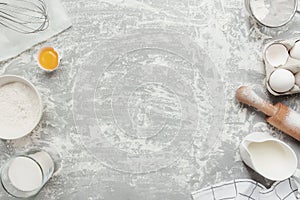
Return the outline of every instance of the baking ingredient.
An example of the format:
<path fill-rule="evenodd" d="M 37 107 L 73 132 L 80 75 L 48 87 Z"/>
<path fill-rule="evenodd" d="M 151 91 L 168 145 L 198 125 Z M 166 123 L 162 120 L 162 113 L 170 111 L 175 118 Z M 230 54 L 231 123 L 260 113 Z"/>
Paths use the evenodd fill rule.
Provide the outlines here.
<path fill-rule="evenodd" d="M 277 67 L 285 64 L 286 63 L 289 56 L 287 48 L 282 44 L 275 43 L 275 44 L 270 45 L 266 50 L 266 58 L 267 62 L 271 64 L 272 66 Z"/>
<path fill-rule="evenodd" d="M 295 82 L 300 88 L 300 72 L 298 72 L 295 76 Z"/>
<path fill-rule="evenodd" d="M 299 59 L 300 61 L 300 41 L 296 41 L 294 45 L 290 51 L 290 55 L 292 58 Z"/>
<path fill-rule="evenodd" d="M 276 27 L 281 26 L 288 22 L 291 19 L 295 12 L 295 7 L 296 3 L 295 1 L 287 0 L 249 0 L 252 13 L 259 22 L 264 25 L 272 27 Z"/>
<path fill-rule="evenodd" d="M 43 175 L 41 169 L 37 163 L 32 159 L 27 157 L 21 156 L 16 158 L 11 162 L 11 163 L 8 170 L 8 176 L 13 186 L 22 191 L 32 191 L 37 189 L 41 187 L 43 183 Z"/>
<path fill-rule="evenodd" d="M 279 93 L 287 92 L 288 91 L 294 87 L 295 83 L 295 78 L 292 72 L 288 70 L 284 69 L 276 69 L 270 76 L 269 80 L 269 84 L 272 89 L 273 90 Z"/>
<path fill-rule="evenodd" d="M 43 172 L 44 178 L 49 179 L 52 175 L 54 171 L 54 162 L 51 156 L 47 152 L 43 151 L 39 151 L 33 154 L 31 154 L 28 156 L 32 158 L 39 163 L 39 165 Z"/>
<path fill-rule="evenodd" d="M 296 165 L 295 159 L 292 154 L 283 147 L 283 145 L 275 141 L 267 141 L 263 142 L 253 142 L 249 144 L 248 149 L 253 160 L 253 164 L 256 170 L 261 174 L 268 178 L 272 177 L 273 180 L 280 180 L 281 178 L 286 176 L 290 169 L 295 169 Z"/>
<path fill-rule="evenodd" d="M 15 138 L 25 133 L 29 133 L 35 125 L 40 113 L 40 106 L 39 99 L 37 95 L 33 89 L 26 85 L 20 82 L 13 82 L 1 86 L 0 89 L 0 131 L 2 135 L 6 134 L 10 138 Z"/>
<path fill-rule="evenodd" d="M 46 47 L 40 50 L 42 51 L 39 52 L 38 59 L 39 65 L 43 68 L 51 71 L 57 68 L 59 63 L 59 58 L 58 54 L 55 50 L 54 48 L 50 47 Z"/>
<path fill-rule="evenodd" d="M 1 181 L 4 188 L 7 192 L 13 196 L 23 198 L 27 198 L 36 195 L 47 181 L 52 177 L 54 170 L 54 163 L 51 157 L 47 152 L 38 150 L 31 150 L 31 151 L 23 155 L 18 156 L 13 158 L 2 167 L 1 174 Z"/>
<path fill-rule="evenodd" d="M 300 128 L 300 114 L 294 111 L 295 110 L 290 110 L 286 116 L 285 120 L 288 125 L 289 123 L 290 127 L 298 127 L 299 130 Z"/>

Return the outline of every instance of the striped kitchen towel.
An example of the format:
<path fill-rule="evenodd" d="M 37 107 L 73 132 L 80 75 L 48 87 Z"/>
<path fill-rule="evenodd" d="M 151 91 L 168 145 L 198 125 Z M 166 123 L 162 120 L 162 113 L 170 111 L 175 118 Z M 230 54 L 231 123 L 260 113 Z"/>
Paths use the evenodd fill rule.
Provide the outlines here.
<path fill-rule="evenodd" d="M 261 184 L 252 180 L 248 179 L 239 179 L 223 183 L 217 184 L 213 186 L 208 187 L 192 193 L 193 200 L 295 200 L 299 198 L 298 189 L 296 184 L 292 178 L 277 182 L 276 182 L 268 189 Z"/>

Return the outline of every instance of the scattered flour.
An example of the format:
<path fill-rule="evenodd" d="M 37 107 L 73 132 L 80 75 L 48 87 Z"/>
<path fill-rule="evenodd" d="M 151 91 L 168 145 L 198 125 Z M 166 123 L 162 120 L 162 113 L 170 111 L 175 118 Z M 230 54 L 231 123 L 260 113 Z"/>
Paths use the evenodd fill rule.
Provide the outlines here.
<path fill-rule="evenodd" d="M 286 123 L 288 123 L 290 125 L 292 126 L 290 127 L 294 127 L 300 130 L 300 114 L 292 110 L 290 110 L 290 111 L 286 117 Z"/>
<path fill-rule="evenodd" d="M 0 87 L 0 134 L 8 137 L 6 138 L 14 138 L 25 134 L 30 132 L 35 125 L 37 119 L 40 112 L 40 108 L 39 99 L 35 91 L 26 85 L 22 83 L 18 82 L 13 82 L 4 85 Z"/>

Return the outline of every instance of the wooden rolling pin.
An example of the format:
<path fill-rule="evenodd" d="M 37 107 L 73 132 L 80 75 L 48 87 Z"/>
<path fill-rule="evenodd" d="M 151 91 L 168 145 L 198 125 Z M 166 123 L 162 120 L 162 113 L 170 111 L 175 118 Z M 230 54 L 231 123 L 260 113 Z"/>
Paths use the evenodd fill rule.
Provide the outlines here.
<path fill-rule="evenodd" d="M 282 103 L 278 103 L 274 105 L 271 104 L 265 101 L 254 93 L 250 88 L 245 86 L 241 86 L 236 92 L 236 98 L 241 102 L 249 105 L 256 108 L 264 113 L 268 116 L 266 120 L 269 123 L 280 130 L 291 136 L 299 141 L 300 141 L 300 114 L 289 108 L 283 104 Z"/>

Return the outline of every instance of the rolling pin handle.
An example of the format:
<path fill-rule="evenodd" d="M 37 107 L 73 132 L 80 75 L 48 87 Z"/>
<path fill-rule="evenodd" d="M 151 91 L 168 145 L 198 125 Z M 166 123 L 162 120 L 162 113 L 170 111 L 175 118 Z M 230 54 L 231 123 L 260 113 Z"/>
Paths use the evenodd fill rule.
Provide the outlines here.
<path fill-rule="evenodd" d="M 278 107 L 271 104 L 265 101 L 261 98 L 248 87 L 246 86 L 241 86 L 236 92 L 236 98 L 241 102 L 258 109 L 259 110 L 264 113 L 268 116 L 273 116 L 277 113 L 278 109 Z"/>

